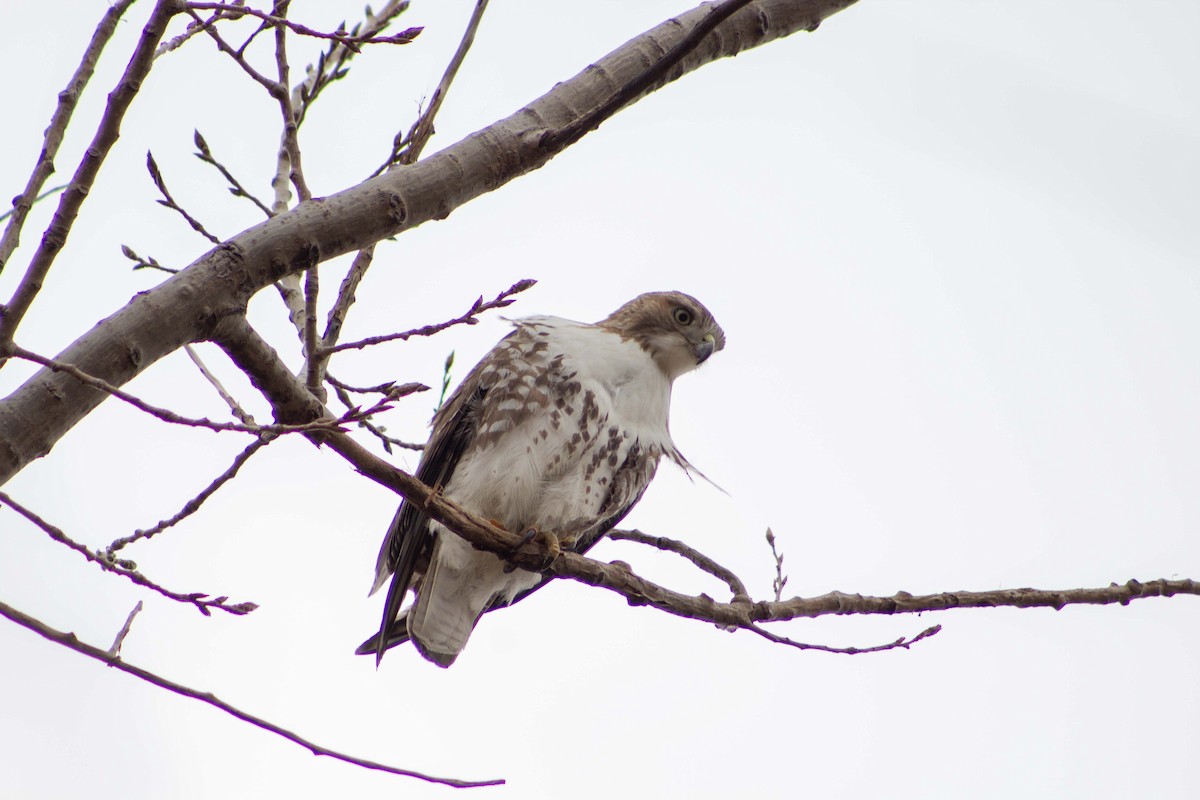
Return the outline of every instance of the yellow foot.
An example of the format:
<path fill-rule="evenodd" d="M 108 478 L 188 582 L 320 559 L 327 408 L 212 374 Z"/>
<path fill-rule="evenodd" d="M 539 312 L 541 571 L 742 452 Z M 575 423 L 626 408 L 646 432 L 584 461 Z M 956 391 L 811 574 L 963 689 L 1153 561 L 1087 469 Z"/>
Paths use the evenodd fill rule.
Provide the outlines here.
<path fill-rule="evenodd" d="M 510 556 L 521 556 L 534 559 L 536 563 L 524 568 L 536 572 L 544 572 L 561 553 L 562 549 L 558 539 L 553 533 L 539 530 L 535 527 L 531 527 L 523 533 L 520 542 L 510 551 Z M 505 572 L 510 572 L 515 569 L 515 565 L 510 564 L 505 567 Z"/>

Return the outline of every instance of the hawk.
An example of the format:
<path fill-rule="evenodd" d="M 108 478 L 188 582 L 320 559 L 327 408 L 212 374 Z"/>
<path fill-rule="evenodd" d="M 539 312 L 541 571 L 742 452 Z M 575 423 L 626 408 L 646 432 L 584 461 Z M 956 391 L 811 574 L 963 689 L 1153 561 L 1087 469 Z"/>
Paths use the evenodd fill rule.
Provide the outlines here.
<path fill-rule="evenodd" d="M 588 324 L 550 316 L 535 316 L 512 321 L 515 329 L 474 367 L 434 417 L 432 430 L 415 475 L 468 510 L 525 537 L 552 535 L 563 550 L 583 553 L 616 526 L 642 497 L 663 455 L 686 470 L 691 467 L 673 443 L 667 426 L 673 381 L 725 347 L 725 334 L 702 303 L 681 292 L 655 292 L 638 296 L 598 323 Z M 380 630 L 356 650 L 360 654 L 374 654 L 378 665 L 385 650 L 410 639 L 424 658 L 448 668 L 462 651 L 481 614 L 513 603 L 551 580 L 541 574 L 513 568 L 495 554 L 475 550 L 468 542 L 424 515 L 416 505 L 403 500 L 390 526 L 378 557 L 372 595 L 391 578 Z M 410 588 L 416 596 L 410 608 L 399 610 Z"/>

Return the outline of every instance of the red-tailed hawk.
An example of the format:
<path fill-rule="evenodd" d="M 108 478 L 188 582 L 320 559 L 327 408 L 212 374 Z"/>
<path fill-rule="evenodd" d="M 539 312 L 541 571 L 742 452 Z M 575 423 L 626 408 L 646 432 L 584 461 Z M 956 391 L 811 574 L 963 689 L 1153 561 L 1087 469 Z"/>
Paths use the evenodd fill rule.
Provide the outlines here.
<path fill-rule="evenodd" d="M 516 533 L 552 534 L 563 549 L 583 553 L 613 528 L 641 498 L 663 454 L 686 469 L 689 465 L 670 438 L 668 421 L 672 382 L 723 348 L 726 336 L 704 305 L 679 291 L 642 294 L 595 325 L 540 315 L 514 321 L 515 328 L 474 368 L 434 417 L 432 433 L 415 475 L 468 510 Z M 393 520 L 378 556 L 373 594 L 392 576 L 379 633 L 359 647 L 358 654 L 375 654 L 378 663 L 386 649 L 411 639 L 423 656 L 443 668 L 455 662 L 482 613 L 517 601 L 550 580 L 540 574 L 512 568 L 496 555 L 478 550 L 404 501 Z M 416 592 L 412 607 L 399 612 L 409 588 Z"/>

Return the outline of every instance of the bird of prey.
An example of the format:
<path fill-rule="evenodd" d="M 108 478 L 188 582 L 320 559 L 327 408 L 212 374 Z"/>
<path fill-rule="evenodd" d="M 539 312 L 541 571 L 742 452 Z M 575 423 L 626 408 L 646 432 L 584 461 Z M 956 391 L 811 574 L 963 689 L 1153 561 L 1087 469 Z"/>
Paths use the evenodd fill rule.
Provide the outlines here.
<path fill-rule="evenodd" d="M 673 381 L 725 347 L 725 334 L 706 308 L 693 297 L 674 291 L 641 294 L 598 323 L 588 324 L 546 315 L 513 320 L 515 329 L 475 366 L 434 417 L 432 433 L 415 475 L 469 511 L 524 536 L 552 535 L 562 550 L 583 553 L 618 524 L 641 498 L 664 455 L 686 470 L 691 467 L 673 443 L 667 426 Z M 380 631 L 357 649 L 358 654 L 374 654 L 378 665 L 385 650 L 410 639 L 424 658 L 448 668 L 462 651 L 481 614 L 520 599 L 550 580 L 547 576 L 511 567 L 495 554 L 476 550 L 459 536 L 427 518 L 415 504 L 403 500 L 389 528 L 378 557 L 372 595 L 391 578 Z M 416 596 L 410 608 L 400 608 L 410 588 Z"/>

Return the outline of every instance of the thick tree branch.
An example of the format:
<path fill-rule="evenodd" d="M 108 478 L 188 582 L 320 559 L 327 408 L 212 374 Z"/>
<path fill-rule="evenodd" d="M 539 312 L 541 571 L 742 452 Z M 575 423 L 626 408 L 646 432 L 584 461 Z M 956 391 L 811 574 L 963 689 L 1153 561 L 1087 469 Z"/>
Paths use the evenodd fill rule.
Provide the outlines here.
<path fill-rule="evenodd" d="M 147 670 L 124 661 L 116 654 L 81 641 L 72 633 L 59 631 L 32 617 L 0 601 L 0 615 L 38 634 L 47 639 L 170 692 L 206 703 L 245 722 L 282 737 L 310 751 L 316 756 L 324 756 L 357 766 L 460 788 L 478 787 L 504 784 L 503 779 L 472 781 L 432 776 L 355 757 L 323 747 L 278 725 L 244 711 L 221 700 L 211 693 L 191 688 L 169 680 Z M 120 639 L 113 647 L 119 648 Z"/>
<path fill-rule="evenodd" d="M 74 343 L 57 358 L 117 387 L 181 345 L 206 338 L 223 318 L 243 313 L 251 295 L 283 277 L 435 219 L 444 218 L 459 206 L 547 163 L 561 150 L 541 145 L 545 133 L 563 128 L 638 77 L 708 13 L 706 5 L 660 25 L 623 46 L 520 111 L 415 164 L 398 169 L 333 196 L 305 203 L 250 229 L 208 252 L 186 269 L 139 296 Z M 42 370 L 0 405 L 0 485 L 46 451 L 108 395 L 95 388 L 78 384 L 69 377 Z M 721 24 L 660 81 L 666 82 L 710 62 L 815 26 L 820 20 L 848 6 L 848 0 L 759 0 Z"/>

